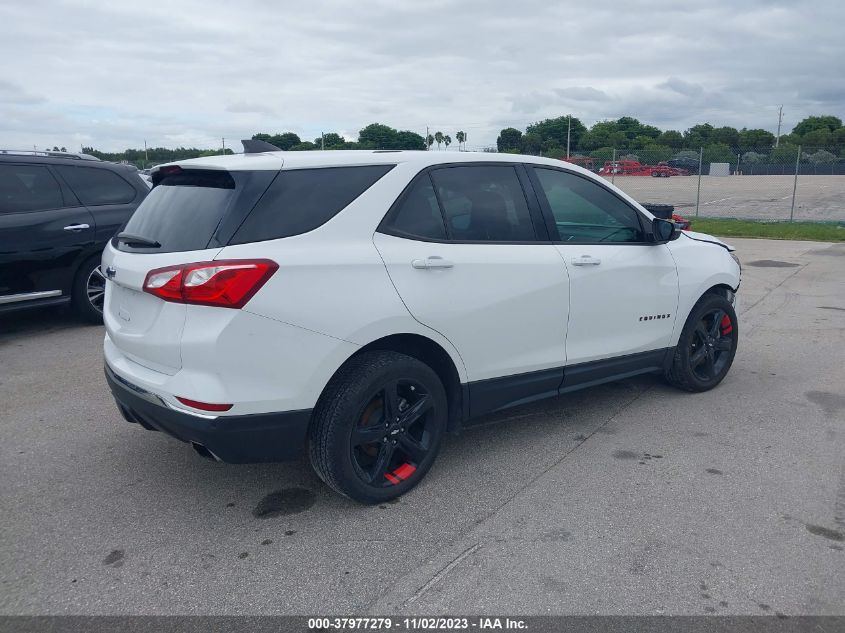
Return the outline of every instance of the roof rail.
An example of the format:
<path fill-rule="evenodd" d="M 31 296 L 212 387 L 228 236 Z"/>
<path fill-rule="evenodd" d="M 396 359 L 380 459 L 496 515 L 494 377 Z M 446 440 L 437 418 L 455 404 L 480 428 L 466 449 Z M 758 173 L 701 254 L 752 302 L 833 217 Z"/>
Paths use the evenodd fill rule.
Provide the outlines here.
<path fill-rule="evenodd" d="M 42 151 L 38 150 L 26 150 L 0 149 L 0 155 L 10 155 L 33 156 L 49 157 L 82 160 L 99 161 L 100 159 L 92 155 L 81 153 L 66 152 L 46 150 Z"/>

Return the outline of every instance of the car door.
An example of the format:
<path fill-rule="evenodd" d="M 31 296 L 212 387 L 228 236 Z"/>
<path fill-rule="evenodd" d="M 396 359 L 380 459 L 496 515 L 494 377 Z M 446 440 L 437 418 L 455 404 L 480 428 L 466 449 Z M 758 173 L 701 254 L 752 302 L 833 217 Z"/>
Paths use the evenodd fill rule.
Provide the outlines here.
<path fill-rule="evenodd" d="M 462 356 L 470 382 L 473 415 L 520 401 L 557 393 L 565 360 L 565 332 L 569 306 L 568 276 L 555 248 L 548 240 L 538 208 L 530 208 L 522 186 L 530 186 L 519 167 L 500 163 L 438 167 L 419 174 L 394 205 L 373 239 L 400 296 L 415 319 L 448 338 Z"/>
<path fill-rule="evenodd" d="M 631 357 L 632 363 L 628 369 L 635 371 L 641 357 L 646 366 L 655 361 L 670 343 L 678 302 L 678 280 L 675 262 L 667 246 L 649 241 L 650 230 L 646 217 L 608 187 L 587 176 L 556 168 L 535 166 L 530 169 L 532 181 L 540 197 L 549 230 L 569 272 L 570 282 L 570 307 L 566 348 L 567 365 L 575 365 L 619 357 Z M 626 365 L 618 362 L 607 366 L 610 373 L 625 373 Z M 566 372 L 574 378 L 578 372 Z"/>
<path fill-rule="evenodd" d="M 96 242 L 103 245 L 126 223 L 145 195 L 134 187 L 117 172 L 108 168 L 77 165 L 61 165 L 54 168 L 70 187 L 79 199 L 92 213 L 96 221 Z"/>
<path fill-rule="evenodd" d="M 48 166 L 29 163 L 5 163 L 0 163 L 0 307 L 31 300 L 55 298 L 69 293 L 75 266 L 93 243 L 95 234 L 95 223 L 90 211 L 76 201 L 61 186 L 55 175 Z"/>

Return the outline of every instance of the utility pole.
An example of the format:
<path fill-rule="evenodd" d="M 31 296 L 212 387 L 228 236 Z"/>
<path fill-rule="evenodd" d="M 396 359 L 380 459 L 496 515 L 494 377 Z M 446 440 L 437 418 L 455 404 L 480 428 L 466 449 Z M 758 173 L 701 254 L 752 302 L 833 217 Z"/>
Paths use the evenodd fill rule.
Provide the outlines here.
<path fill-rule="evenodd" d="M 225 138 L 223 137 L 221 137 L 222 145 L 222 152 L 225 156 Z"/>
<path fill-rule="evenodd" d="M 430 151 L 429 136 L 429 128 L 430 127 L 426 126 L 426 134 L 425 139 L 426 151 Z"/>
<path fill-rule="evenodd" d="M 699 157 L 698 180 L 697 189 L 696 204 L 695 217 L 699 217 L 701 181 L 703 166 L 703 146 L 700 149 Z"/>
<path fill-rule="evenodd" d="M 782 118 L 783 110 L 783 105 L 779 106 L 779 111 L 777 131 L 776 139 L 775 148 L 777 148 L 779 144 L 779 139 L 781 131 Z"/>
<path fill-rule="evenodd" d="M 570 148 L 571 126 L 571 115 L 568 115 L 568 120 L 567 143 L 566 156 L 568 160 L 570 156 Z"/>
<path fill-rule="evenodd" d="M 144 140 L 145 156 L 145 160 L 144 167 L 146 170 L 146 166 L 148 163 L 148 156 L 147 143 L 145 138 Z"/>
<path fill-rule="evenodd" d="M 615 180 L 615 174 L 617 170 L 616 155 L 616 148 L 613 148 L 612 156 L 611 169 L 611 183 L 613 184 Z"/>
<path fill-rule="evenodd" d="M 799 145 L 797 150 L 796 163 L 795 165 L 794 180 L 792 196 L 792 201 L 790 213 L 789 221 L 792 222 L 794 218 L 795 203 L 796 197 L 798 176 L 800 163 L 801 153 L 801 146 Z"/>
<path fill-rule="evenodd" d="M 321 132 L 321 150 L 325 150 L 324 137 L 324 132 Z"/>

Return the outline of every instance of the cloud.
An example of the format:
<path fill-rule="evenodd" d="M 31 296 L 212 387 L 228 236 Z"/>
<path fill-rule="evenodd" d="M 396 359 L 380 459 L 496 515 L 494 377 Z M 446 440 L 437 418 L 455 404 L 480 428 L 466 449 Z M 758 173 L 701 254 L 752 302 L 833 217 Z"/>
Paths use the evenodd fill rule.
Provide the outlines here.
<path fill-rule="evenodd" d="M 690 83 L 675 77 L 672 77 L 657 85 L 657 89 L 665 89 L 687 97 L 695 98 L 700 96 L 704 91 L 702 85 Z"/>
<path fill-rule="evenodd" d="M 603 91 L 587 86 L 578 86 L 574 87 L 560 89 L 556 92 L 561 96 L 576 101 L 608 101 L 610 98 L 608 94 Z"/>
<path fill-rule="evenodd" d="M 239 101 L 228 105 L 225 109 L 226 112 L 235 113 L 252 113 L 272 115 L 276 113 L 275 109 L 266 105 L 258 103 L 252 103 L 243 101 Z"/>
<path fill-rule="evenodd" d="M 106 150 L 153 145 L 191 144 L 217 148 L 221 139 L 247 138 L 255 132 L 293 131 L 310 140 L 324 131 L 345 130 L 352 139 L 361 127 L 375 121 L 424 134 L 427 126 L 453 135 L 459 128 L 469 133 L 469 147 L 492 145 L 502 126 L 522 127 L 539 119 L 571 113 L 587 124 L 628 114 L 656 126 L 683 129 L 699 122 L 775 129 L 778 105 L 784 103 L 787 130 L 807 114 L 845 114 L 836 66 L 818 73 L 819 59 L 845 59 L 840 27 L 845 21 L 845 2 L 817 0 L 809 12 L 796 3 L 750 0 L 740 5 L 728 0 L 671 4 L 634 0 L 604 5 L 523 0 L 519 3 L 491 3 L 480 0 L 434 0 L 424 3 L 399 3 L 383 0 L 352 4 L 339 0 L 283 6 L 258 0 L 181 0 L 179 12 L 164 2 L 123 3 L 106 0 L 66 0 L 62 2 L 0 3 L 0 21 L 16 25 L 0 38 L 0 55 L 16 62 L 4 64 L 0 86 L 0 131 L 5 145 L 74 146 L 81 142 Z"/>
<path fill-rule="evenodd" d="M 18 85 L 14 83 L 0 79 L 0 104 L 9 105 L 30 105 L 42 103 L 46 99 L 29 94 L 22 88 Z"/>

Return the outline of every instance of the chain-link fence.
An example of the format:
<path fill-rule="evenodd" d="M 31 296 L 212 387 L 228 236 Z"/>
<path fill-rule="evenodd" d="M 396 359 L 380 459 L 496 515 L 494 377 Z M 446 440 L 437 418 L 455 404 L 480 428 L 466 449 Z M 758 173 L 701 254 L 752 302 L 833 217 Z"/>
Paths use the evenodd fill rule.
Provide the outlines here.
<path fill-rule="evenodd" d="M 782 146 L 778 148 L 736 149 L 721 147 L 717 153 L 711 148 L 678 151 L 670 156 L 645 149 L 637 151 L 609 149 L 587 155 L 573 155 L 568 160 L 598 173 L 640 202 L 674 205 L 678 213 L 691 217 L 713 217 L 776 220 L 845 221 L 845 160 L 824 148 Z"/>

